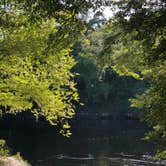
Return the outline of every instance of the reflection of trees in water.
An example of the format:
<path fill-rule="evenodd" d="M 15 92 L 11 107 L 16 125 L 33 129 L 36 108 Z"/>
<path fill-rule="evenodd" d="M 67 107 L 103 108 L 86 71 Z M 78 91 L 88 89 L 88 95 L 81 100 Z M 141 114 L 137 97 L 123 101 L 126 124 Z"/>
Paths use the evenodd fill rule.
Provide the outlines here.
<path fill-rule="evenodd" d="M 133 165 L 137 166 L 142 165 L 147 166 L 151 165 L 152 166 L 160 165 L 161 166 L 165 166 L 166 162 L 164 161 L 154 161 L 152 160 L 152 156 L 148 155 L 144 155 L 139 158 L 139 159 L 133 155 L 129 157 L 120 156 L 120 155 L 117 157 L 108 157 L 101 155 L 97 157 L 89 158 L 76 157 L 70 156 L 66 156 L 61 154 L 59 155 L 54 156 L 54 158 L 50 158 L 50 162 L 49 160 L 45 161 L 41 160 L 37 162 L 36 166 L 40 165 L 41 166 L 51 166 L 50 163 L 53 164 L 58 164 L 62 166 L 83 166 L 83 165 L 86 166 L 119 166 L 126 165 L 133 166 Z M 147 156 L 146 158 L 142 158 L 145 156 Z M 61 156 L 61 158 L 58 157 Z"/>
<path fill-rule="evenodd" d="M 69 139 L 62 137 L 56 133 L 55 128 L 46 126 L 47 127 L 35 125 L 38 127 L 33 126 L 33 127 L 28 124 L 21 127 L 22 123 L 18 121 L 16 125 L 12 124 L 12 128 L 6 129 L 1 130 L 1 135 L 7 138 L 9 144 L 17 150 L 21 152 L 21 154 L 26 160 L 31 161 L 32 165 L 36 166 L 34 163 L 41 159 L 43 160 L 51 156 L 59 154 L 63 154 L 64 156 L 77 157 L 81 157 L 85 158 L 88 157 L 88 154 L 92 154 L 96 158 L 100 158 L 95 161 L 86 161 L 86 163 L 82 162 L 81 164 L 87 166 L 101 166 L 101 163 L 106 165 L 111 162 L 102 157 L 111 157 L 112 155 L 119 154 L 122 152 L 125 154 L 134 154 L 138 155 L 143 154 L 146 152 L 152 152 L 152 146 L 148 144 L 141 140 L 146 129 L 144 129 L 145 126 L 141 124 L 137 121 L 125 121 L 113 120 L 115 121 L 107 120 L 95 120 L 85 121 L 84 119 L 73 123 L 72 127 L 73 136 Z M 56 161 L 62 165 L 59 166 L 66 166 L 65 164 L 69 162 L 64 159 L 64 161 Z M 72 166 L 76 165 L 74 161 L 74 164 Z M 54 161 L 50 161 L 50 162 L 56 162 Z M 42 166 L 47 166 L 46 164 Z"/>

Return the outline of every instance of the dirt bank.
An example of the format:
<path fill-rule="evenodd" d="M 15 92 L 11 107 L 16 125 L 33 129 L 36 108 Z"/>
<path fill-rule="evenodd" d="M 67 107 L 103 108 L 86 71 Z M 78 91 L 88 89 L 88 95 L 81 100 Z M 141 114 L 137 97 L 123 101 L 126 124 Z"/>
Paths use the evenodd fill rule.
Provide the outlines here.
<path fill-rule="evenodd" d="M 7 158 L 2 157 L 2 159 L 0 156 L 0 166 L 30 166 L 28 164 L 21 159 L 17 158 L 14 156 L 10 157 L 5 157 Z"/>

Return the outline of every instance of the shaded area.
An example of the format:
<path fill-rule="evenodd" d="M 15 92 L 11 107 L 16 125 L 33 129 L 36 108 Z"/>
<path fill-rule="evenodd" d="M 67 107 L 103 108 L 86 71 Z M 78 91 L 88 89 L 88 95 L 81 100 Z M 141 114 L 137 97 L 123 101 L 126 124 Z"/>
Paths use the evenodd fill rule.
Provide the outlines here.
<path fill-rule="evenodd" d="M 113 158 L 120 157 L 122 162 L 122 158 L 129 158 L 133 157 L 136 159 L 140 159 L 143 154 L 148 156 L 154 154 L 154 145 L 148 143 L 142 140 L 144 134 L 147 130 L 146 126 L 138 121 L 134 120 L 117 120 L 105 119 L 107 120 L 99 119 L 90 119 L 88 120 L 75 118 L 72 122 L 72 130 L 73 134 L 71 138 L 65 138 L 59 135 L 57 129 L 49 125 L 43 121 L 37 123 L 35 119 L 31 120 L 19 119 L 21 120 L 10 118 L 0 121 L 0 131 L 1 129 L 0 137 L 6 139 L 9 146 L 14 149 L 15 152 L 19 151 L 25 160 L 29 162 L 34 166 L 49 166 L 53 165 L 64 166 L 76 166 L 74 165 L 80 166 L 84 164 L 86 166 L 106 166 L 113 161 L 109 158 Z M 75 160 L 75 158 L 81 158 L 81 160 Z M 63 157 L 67 155 L 67 158 Z"/>

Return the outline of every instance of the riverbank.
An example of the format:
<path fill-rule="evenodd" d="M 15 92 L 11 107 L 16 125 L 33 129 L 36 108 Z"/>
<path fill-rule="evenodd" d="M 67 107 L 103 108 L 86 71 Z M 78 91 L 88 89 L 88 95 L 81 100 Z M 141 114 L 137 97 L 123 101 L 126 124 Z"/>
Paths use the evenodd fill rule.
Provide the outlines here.
<path fill-rule="evenodd" d="M 11 156 L 9 157 L 0 157 L 0 166 L 30 166 L 27 162 L 23 161 L 24 160 L 20 157 L 15 156 Z"/>

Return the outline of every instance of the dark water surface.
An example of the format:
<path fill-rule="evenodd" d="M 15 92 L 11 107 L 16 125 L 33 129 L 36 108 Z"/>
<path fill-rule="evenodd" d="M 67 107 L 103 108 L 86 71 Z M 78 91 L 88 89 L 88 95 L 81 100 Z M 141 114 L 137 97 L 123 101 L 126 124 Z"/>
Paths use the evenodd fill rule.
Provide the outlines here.
<path fill-rule="evenodd" d="M 150 155 L 154 154 L 154 145 L 148 143 L 142 140 L 143 136 L 147 129 L 144 125 L 137 121 L 129 120 L 85 120 L 83 119 L 78 121 L 73 121 L 72 128 L 73 134 L 71 138 L 65 138 L 59 135 L 54 127 L 43 126 L 32 124 L 34 125 L 27 124 L 23 121 L 19 121 L 15 122 L 11 121 L 9 123 L 9 127 L 7 122 L 1 124 L 1 138 L 7 139 L 8 144 L 17 151 L 21 152 L 21 155 L 30 163 L 34 166 L 124 166 L 131 165 L 135 166 L 140 165 L 164 165 L 159 162 L 154 162 L 150 159 Z"/>

